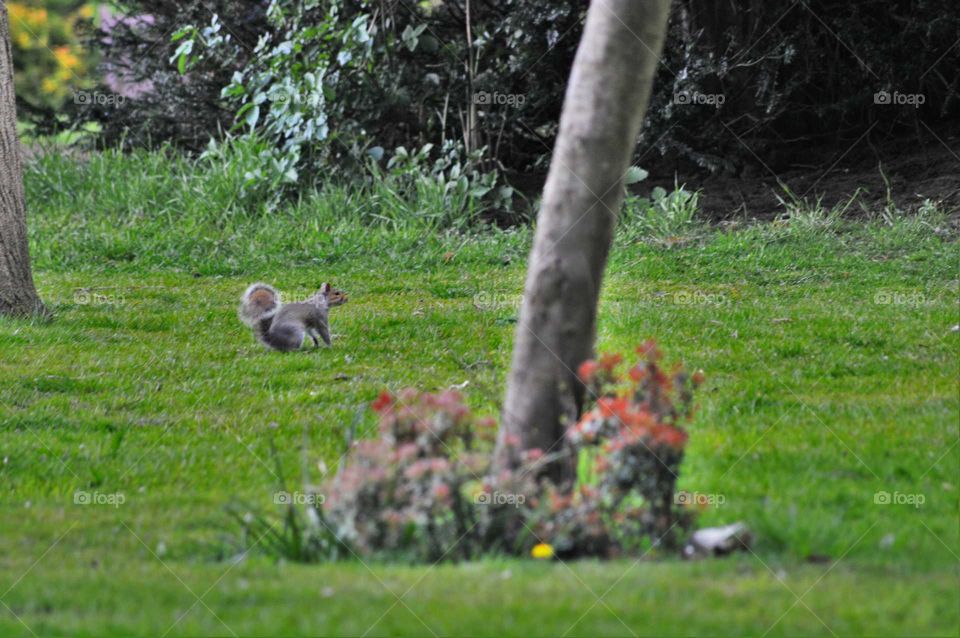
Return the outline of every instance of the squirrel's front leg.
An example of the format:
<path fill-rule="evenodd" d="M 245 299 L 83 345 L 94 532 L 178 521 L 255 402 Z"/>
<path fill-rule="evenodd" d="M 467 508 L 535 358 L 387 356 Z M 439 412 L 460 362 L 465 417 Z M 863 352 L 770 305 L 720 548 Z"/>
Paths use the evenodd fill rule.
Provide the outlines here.
<path fill-rule="evenodd" d="M 331 346 L 331 339 L 329 331 L 329 328 L 326 323 L 322 323 L 319 327 L 318 331 L 322 339 L 327 346 Z"/>

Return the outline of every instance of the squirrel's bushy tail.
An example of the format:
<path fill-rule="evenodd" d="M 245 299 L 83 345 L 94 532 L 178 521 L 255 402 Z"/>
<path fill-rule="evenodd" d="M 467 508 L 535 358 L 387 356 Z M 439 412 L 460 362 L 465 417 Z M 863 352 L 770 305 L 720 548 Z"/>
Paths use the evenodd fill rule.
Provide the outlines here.
<path fill-rule="evenodd" d="M 261 326 L 265 320 L 271 319 L 281 309 L 280 293 L 270 285 L 258 282 L 248 287 L 242 297 L 238 313 L 241 321 L 251 327 Z"/>

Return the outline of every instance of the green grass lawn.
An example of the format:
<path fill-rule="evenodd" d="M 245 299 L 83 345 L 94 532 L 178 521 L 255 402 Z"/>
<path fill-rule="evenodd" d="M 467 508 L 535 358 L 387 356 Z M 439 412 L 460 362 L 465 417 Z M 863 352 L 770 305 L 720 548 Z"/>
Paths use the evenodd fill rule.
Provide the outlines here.
<path fill-rule="evenodd" d="M 700 518 L 703 526 L 745 520 L 758 537 L 751 554 L 694 563 L 656 554 L 639 561 L 552 563 L 500 559 L 460 565 L 408 566 L 352 561 L 317 566 L 277 562 L 256 546 L 244 554 L 239 529 L 224 512 L 231 503 L 279 515 L 268 437 L 274 437 L 288 475 L 320 480 L 319 461 L 333 466 L 344 450 L 345 433 L 361 409 L 384 387 L 437 389 L 468 382 L 463 391 L 478 412 L 495 414 L 502 394 L 529 243 L 529 232 L 452 234 L 410 224 L 390 229 L 365 225 L 349 200 L 308 200 L 265 219 L 196 209 L 175 217 L 176 177 L 135 200 L 136 174 L 109 184 L 52 159 L 27 175 L 36 284 L 57 317 L 50 324 L 0 319 L 0 635 L 327 635 L 956 635 L 960 629 L 960 402 L 958 398 L 958 243 L 947 223 L 789 223 L 700 231 L 680 241 L 617 244 L 611 258 L 599 318 L 599 348 L 624 351 L 652 335 L 670 358 L 707 372 L 679 486 L 723 500 Z M 332 311 L 333 348 L 290 354 L 266 352 L 236 318 L 236 302 L 246 284 L 263 278 L 295 296 L 330 280 L 350 292 L 351 301 Z M 110 504 L 75 504 L 77 491 L 98 495 Z M 361 413 L 361 433 L 373 429 L 373 419 Z"/>

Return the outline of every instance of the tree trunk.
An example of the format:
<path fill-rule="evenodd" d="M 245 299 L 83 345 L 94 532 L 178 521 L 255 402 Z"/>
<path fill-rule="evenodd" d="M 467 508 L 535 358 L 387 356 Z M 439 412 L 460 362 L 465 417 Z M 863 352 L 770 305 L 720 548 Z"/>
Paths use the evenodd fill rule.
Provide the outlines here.
<path fill-rule="evenodd" d="M 16 129 L 16 110 L 8 12 L 5 3 L 0 9 L 0 85 L 0 315 L 22 315 L 47 314 L 35 290 L 30 267 L 25 218 L 25 204 L 20 149 Z"/>
<path fill-rule="evenodd" d="M 670 0 L 592 0 L 566 92 L 560 126 L 541 205 L 516 334 L 495 461 L 499 469 L 510 465 L 509 442 L 524 450 L 539 448 L 551 457 L 566 450 L 565 427 L 579 418 L 585 389 L 576 376 L 577 366 L 592 355 L 597 307 L 602 277 L 624 193 L 623 177 L 628 168 L 651 92 L 652 83 L 665 37 Z M 545 474 L 559 485 L 569 485 L 576 468 L 572 455 L 562 455 L 546 465 Z"/>

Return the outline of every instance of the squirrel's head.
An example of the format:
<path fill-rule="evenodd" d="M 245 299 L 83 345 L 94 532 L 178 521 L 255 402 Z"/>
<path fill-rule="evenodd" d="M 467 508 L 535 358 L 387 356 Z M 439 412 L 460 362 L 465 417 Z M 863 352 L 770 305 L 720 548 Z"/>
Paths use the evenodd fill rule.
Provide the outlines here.
<path fill-rule="evenodd" d="M 341 305 L 348 301 L 348 296 L 346 292 L 332 287 L 329 283 L 323 283 L 318 294 L 324 297 L 330 307 Z"/>

